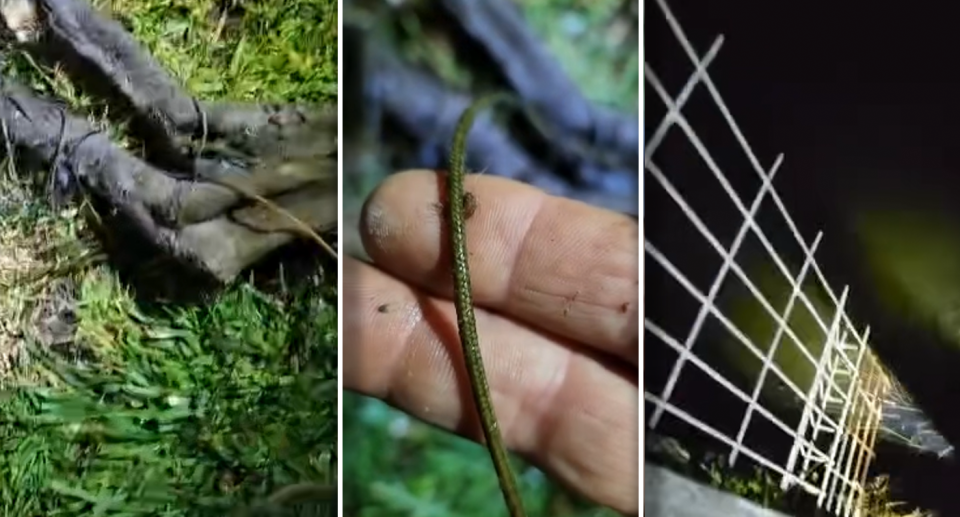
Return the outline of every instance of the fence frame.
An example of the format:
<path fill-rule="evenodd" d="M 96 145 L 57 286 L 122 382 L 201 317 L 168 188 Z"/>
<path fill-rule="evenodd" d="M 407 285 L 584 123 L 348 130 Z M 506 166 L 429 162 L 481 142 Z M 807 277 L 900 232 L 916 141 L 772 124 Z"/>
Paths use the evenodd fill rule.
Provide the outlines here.
<path fill-rule="evenodd" d="M 703 57 L 698 56 L 665 0 L 656 0 L 656 4 L 695 70 L 675 98 L 669 94 L 651 65 L 644 63 L 645 81 L 668 110 L 644 148 L 644 168 L 674 201 L 698 231 L 724 260 L 708 292 L 702 293 L 651 241 L 644 239 L 644 252 L 700 303 L 700 309 L 687 335 L 679 340 L 645 316 L 643 328 L 679 354 L 660 393 L 644 392 L 644 399 L 655 406 L 647 418 L 647 428 L 655 430 L 666 412 L 684 421 L 729 447 L 728 464 L 733 467 L 742 455 L 780 476 L 781 489 L 797 485 L 816 496 L 818 506 L 843 517 L 857 516 L 881 416 L 882 399 L 890 384 L 878 361 L 868 349 L 869 326 L 859 333 L 845 311 L 849 290 L 845 285 L 838 297 L 827 282 L 814 257 L 824 235 L 821 231 L 807 244 L 772 183 L 784 160 L 780 153 L 768 170 L 762 167 L 707 71 L 723 45 L 724 37 L 718 35 Z M 680 129 L 738 209 L 743 221 L 729 249 L 725 248 L 652 158 L 668 133 Z M 682 112 L 684 106 L 698 87 L 706 89 L 761 181 L 759 191 L 747 207 Z M 688 365 L 699 369 L 748 405 L 736 436 L 727 436 L 670 401 L 678 382 Z M 747 394 L 694 354 L 692 348 L 711 314 L 763 364 L 752 392 Z M 715 304 L 722 285 L 730 273 L 739 278 L 778 326 L 767 351 L 760 350 Z M 782 276 L 789 282 L 792 292 L 782 313 L 775 309 L 734 259 L 748 235 L 756 236 Z M 755 219 L 763 200 L 773 201 L 805 256 L 799 274 L 793 275 Z M 750 448 L 745 439 L 754 415 L 758 413 L 794 440 L 786 464 L 781 466 Z M 767 410 L 759 400 L 762 387 L 770 372 L 787 385 L 804 404 L 799 426 L 792 428 Z M 801 390 L 772 360 L 785 337 L 794 341 L 817 371 L 808 391 Z M 797 301 L 805 305 L 826 337 L 819 357 L 814 356 L 787 323 Z M 802 289 L 811 271 L 831 302 L 834 312 L 830 322 L 824 321 Z M 815 484 L 805 477 L 815 466 L 823 466 L 823 476 Z M 822 436 L 831 443 L 824 451 L 816 445 Z M 840 405 L 839 415 L 831 416 L 828 407 Z"/>

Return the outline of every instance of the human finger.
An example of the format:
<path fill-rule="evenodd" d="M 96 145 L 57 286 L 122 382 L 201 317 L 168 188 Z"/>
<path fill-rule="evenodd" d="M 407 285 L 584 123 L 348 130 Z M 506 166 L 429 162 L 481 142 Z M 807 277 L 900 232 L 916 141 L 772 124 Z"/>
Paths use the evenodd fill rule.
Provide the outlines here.
<path fill-rule="evenodd" d="M 585 497 L 627 513 L 637 513 L 639 393 L 635 371 L 618 362 L 598 360 L 596 352 L 563 341 L 493 312 L 477 310 L 477 321 L 491 394 L 506 444 Z M 424 420 L 478 440 L 481 435 L 463 365 L 452 302 L 425 293 L 368 264 L 346 258 L 344 265 L 344 302 L 352 310 L 344 312 L 343 386 L 384 400 Z"/>
<path fill-rule="evenodd" d="M 638 357 L 638 225 L 632 218 L 564 198 L 552 196 L 525 184 L 493 176 L 471 175 L 466 178 L 467 189 L 475 196 L 477 209 L 466 225 L 475 303 L 626 359 L 636 364 Z M 418 170 L 392 175 L 370 196 L 361 219 L 361 231 L 365 249 L 374 262 L 393 274 L 440 296 L 452 296 L 452 282 L 445 240 L 441 238 L 443 215 L 438 208 L 439 192 L 437 172 Z"/>

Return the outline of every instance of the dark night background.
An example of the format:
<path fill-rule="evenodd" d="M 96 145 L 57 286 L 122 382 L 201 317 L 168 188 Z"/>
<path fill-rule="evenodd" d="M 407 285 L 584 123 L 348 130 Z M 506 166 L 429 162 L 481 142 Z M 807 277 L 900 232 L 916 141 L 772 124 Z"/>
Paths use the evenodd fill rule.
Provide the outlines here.
<path fill-rule="evenodd" d="M 778 186 L 785 192 L 795 185 L 886 176 L 895 182 L 934 182 L 942 188 L 960 187 L 960 163 L 955 154 L 958 141 L 957 122 L 960 111 L 960 71 L 956 63 L 960 54 L 960 37 L 957 33 L 960 8 L 954 1 L 907 3 L 897 2 L 795 2 L 674 0 L 668 3 L 699 54 L 705 53 L 718 33 L 726 36 L 722 50 L 709 71 L 745 134 L 767 166 L 780 151 L 787 157 Z M 670 76 L 671 93 L 675 95 L 692 70 L 676 46 L 654 2 L 647 2 L 647 60 L 659 74 Z"/>
<path fill-rule="evenodd" d="M 960 220 L 960 159 L 956 152 L 960 147 L 960 72 L 956 63 L 960 54 L 960 6 L 954 2 L 802 2 L 670 0 L 668 4 L 700 57 L 707 52 L 717 35 L 726 37 L 722 48 L 708 71 L 763 167 L 769 168 L 781 151 L 786 158 L 774 184 L 809 244 L 818 229 L 825 233 L 818 259 L 835 291 L 849 284 L 854 321 L 871 324 L 873 349 L 890 366 L 950 442 L 960 442 L 960 412 L 953 401 L 960 388 L 960 352 L 919 323 L 904 320 L 876 301 L 874 284 L 862 272 L 863 255 L 851 246 L 849 216 L 856 203 L 932 208 L 947 219 Z M 674 128 L 654 158 L 728 247 L 741 219 L 729 202 L 716 201 L 715 183 L 678 128 Z M 647 238 L 667 254 L 705 292 L 720 262 L 699 237 L 684 236 L 685 220 L 648 174 L 645 180 L 645 230 Z M 894 450 L 877 463 L 884 468 L 901 468 L 900 491 L 914 502 L 951 515 L 960 515 L 953 493 L 960 484 L 955 464 Z M 717 112 L 704 87 L 699 85 L 684 112 L 748 207 L 760 183 Z M 645 8 L 645 59 L 675 98 L 694 69 L 681 50 L 655 1 L 648 1 Z M 647 315 L 682 340 L 696 306 L 658 274 L 647 259 Z M 645 136 L 648 140 L 665 112 L 653 88 L 645 88 Z M 673 357 L 650 357 L 659 353 L 647 348 L 646 383 L 662 384 L 666 373 L 652 364 L 672 364 Z M 790 248 L 786 232 L 768 229 L 773 240 Z M 731 410 L 719 401 L 712 409 L 718 413 Z"/>

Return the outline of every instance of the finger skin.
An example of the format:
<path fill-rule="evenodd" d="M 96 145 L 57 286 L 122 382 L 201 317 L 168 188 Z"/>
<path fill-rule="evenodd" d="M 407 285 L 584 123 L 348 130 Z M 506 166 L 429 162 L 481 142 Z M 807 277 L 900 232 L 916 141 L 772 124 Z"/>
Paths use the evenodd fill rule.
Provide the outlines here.
<path fill-rule="evenodd" d="M 604 362 L 594 350 L 573 345 L 492 312 L 480 309 L 476 312 L 481 347 L 491 387 L 491 394 L 507 446 L 532 461 L 565 485 L 591 499 L 628 514 L 638 513 L 639 395 L 636 369 L 625 362 Z M 381 399 L 419 418 L 478 440 L 481 433 L 472 407 L 457 336 L 455 310 L 451 302 L 416 289 L 369 264 L 345 258 L 343 282 L 345 310 L 343 314 L 343 387 Z"/>
<path fill-rule="evenodd" d="M 617 356 L 636 364 L 638 360 L 638 270 L 639 228 L 636 219 L 563 198 L 548 195 L 539 189 L 496 176 L 470 175 L 466 179 L 466 188 L 475 196 L 477 209 L 467 223 L 467 238 L 475 303 Z M 361 221 L 361 234 L 367 253 L 381 268 L 433 294 L 449 297 L 453 294 L 446 239 L 441 237 L 442 213 L 438 208 L 440 190 L 436 171 L 418 170 L 393 175 L 381 184 L 366 203 Z"/>

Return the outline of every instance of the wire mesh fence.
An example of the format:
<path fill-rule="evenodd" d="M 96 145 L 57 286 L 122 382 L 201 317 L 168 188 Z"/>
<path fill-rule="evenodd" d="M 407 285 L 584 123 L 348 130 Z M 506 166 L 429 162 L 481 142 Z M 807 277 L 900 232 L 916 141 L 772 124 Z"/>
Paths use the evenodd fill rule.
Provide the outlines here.
<path fill-rule="evenodd" d="M 657 55 L 671 55 L 662 45 L 673 44 L 673 57 L 654 66 L 649 59 L 644 64 L 648 137 L 645 148 L 646 257 L 645 384 L 646 421 L 652 431 L 724 448 L 729 467 L 748 463 L 779 476 L 781 488 L 799 487 L 813 495 L 818 506 L 840 516 L 857 515 L 890 381 L 868 347 L 869 328 L 858 329 L 844 311 L 849 290 L 836 291 L 828 284 L 814 257 L 824 234 L 805 240 L 772 183 L 784 160 L 781 154 L 766 168 L 746 140 L 708 72 L 724 42 L 718 36 L 702 55 L 696 52 L 665 0 L 657 0 L 647 19 L 648 26 L 660 20 L 668 37 L 659 42 Z"/>

